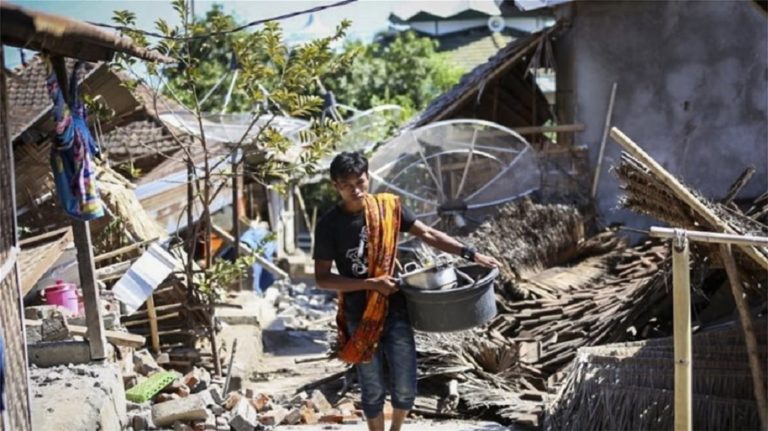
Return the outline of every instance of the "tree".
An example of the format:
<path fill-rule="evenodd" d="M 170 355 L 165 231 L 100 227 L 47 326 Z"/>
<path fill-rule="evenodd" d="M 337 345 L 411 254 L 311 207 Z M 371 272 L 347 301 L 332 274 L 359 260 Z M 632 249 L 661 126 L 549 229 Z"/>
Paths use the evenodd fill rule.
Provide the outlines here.
<path fill-rule="evenodd" d="M 135 28 L 135 14 L 128 11 L 115 11 L 114 18 L 125 33 L 141 46 L 157 50 L 171 59 L 172 64 L 162 69 L 152 63 L 145 63 L 147 76 L 139 75 L 134 68 L 137 60 L 126 56 L 118 56 L 115 65 L 133 74 L 137 84 L 149 87 L 156 100 L 160 89 L 149 84 L 163 83 L 166 76 L 171 78 L 187 110 L 195 117 L 198 129 L 190 138 L 175 137 L 188 167 L 188 190 L 193 197 L 187 204 L 189 209 L 198 201 L 203 209 L 201 223 L 193 223 L 191 211 L 188 216 L 188 226 L 192 227 L 192 234 L 187 237 L 188 251 L 192 251 L 200 235 L 200 226 L 206 230 L 202 238 L 205 250 L 202 278 L 195 276 L 191 257 L 186 261 L 188 290 L 198 289 L 207 297 L 210 315 L 219 295 L 216 289 L 236 272 L 242 270 L 253 256 L 249 256 L 228 265 L 223 262 L 214 262 L 211 253 L 211 204 L 223 188 L 214 182 L 217 176 L 225 181 L 241 174 L 265 184 L 270 180 L 283 179 L 283 183 L 270 183 L 277 186 L 301 175 L 312 173 L 318 160 L 329 152 L 344 134 L 345 126 L 329 118 L 321 118 L 322 100 L 317 94 L 317 83 L 327 75 L 349 66 L 351 55 L 337 55 L 329 48 L 333 42 L 344 37 L 350 22 L 343 21 L 332 36 L 314 40 L 290 49 L 284 43 L 280 26 L 273 21 L 252 32 L 232 32 L 233 22 L 214 10 L 204 25 L 192 22 L 187 0 L 173 0 L 172 4 L 179 16 L 180 25 L 172 26 L 162 19 L 156 20 L 156 28 L 164 36 L 156 44 L 150 44 L 145 33 Z M 221 155 L 221 145 L 214 154 L 214 143 L 207 140 L 203 124 L 204 105 L 202 98 L 211 85 L 212 70 L 219 66 L 211 64 L 227 45 L 231 43 L 232 51 L 238 60 L 241 78 L 235 82 L 244 106 L 252 113 L 252 121 L 240 139 L 225 145 L 227 154 Z M 310 119 L 310 126 L 298 134 L 301 150 L 298 159 L 285 161 L 281 156 L 296 143 L 282 133 L 275 122 L 283 114 Z M 217 173 L 216 168 L 233 160 L 235 154 L 243 154 L 243 160 L 234 163 L 228 173 Z M 210 336 L 213 352 L 217 355 L 214 325 L 211 321 Z M 220 363 L 215 360 L 218 375 Z M 194 163 L 202 157 L 202 164 Z"/>
<path fill-rule="evenodd" d="M 411 31 L 399 33 L 389 42 L 364 43 L 357 41 L 347 43 L 344 48 L 344 55 L 355 55 L 355 60 L 350 67 L 341 70 L 326 82 L 326 87 L 333 91 L 339 102 L 353 106 L 358 109 L 368 109 L 374 106 L 386 103 L 399 104 L 411 113 L 422 110 L 437 96 L 455 85 L 463 73 L 461 68 L 450 64 L 445 55 L 437 52 L 437 42 L 425 37 L 420 37 Z"/>

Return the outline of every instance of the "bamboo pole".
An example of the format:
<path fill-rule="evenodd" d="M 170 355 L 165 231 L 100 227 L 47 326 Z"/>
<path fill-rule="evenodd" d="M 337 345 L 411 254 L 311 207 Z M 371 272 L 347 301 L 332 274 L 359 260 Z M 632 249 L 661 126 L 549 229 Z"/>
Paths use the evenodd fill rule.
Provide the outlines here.
<path fill-rule="evenodd" d="M 697 214 L 703 218 L 715 228 L 725 233 L 729 233 L 733 234 L 737 233 L 700 201 L 674 177 L 668 172 L 628 137 L 616 127 L 613 127 L 610 133 L 611 137 L 625 149 L 629 153 L 643 164 L 664 184 L 669 187 L 674 194 L 685 203 L 691 207 Z M 752 247 L 749 246 L 739 245 L 742 250 L 764 269 L 768 270 L 768 258 Z"/>
<path fill-rule="evenodd" d="M 754 330 L 753 324 L 745 297 L 740 276 L 729 244 L 721 244 L 720 247 L 721 256 L 727 273 L 738 312 L 740 317 L 748 354 L 750 367 L 752 372 L 753 386 L 762 431 L 768 431 L 768 398 L 766 394 L 765 377 L 761 363 L 758 345 Z"/>
<path fill-rule="evenodd" d="M 690 301 L 689 242 L 681 230 L 677 237 L 672 240 L 673 274 L 673 327 L 674 349 L 674 426 L 676 431 L 692 431 L 692 355 Z"/>

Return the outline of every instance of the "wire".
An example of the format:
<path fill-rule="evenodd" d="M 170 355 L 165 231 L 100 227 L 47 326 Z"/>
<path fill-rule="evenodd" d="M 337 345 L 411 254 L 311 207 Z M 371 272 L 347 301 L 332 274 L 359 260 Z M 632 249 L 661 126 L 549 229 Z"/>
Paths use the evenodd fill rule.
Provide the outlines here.
<path fill-rule="evenodd" d="M 304 10 L 284 14 L 264 19 L 256 20 L 229 30 L 185 37 L 173 37 L 158 33 L 142 30 L 137 30 L 129 27 L 93 22 L 88 23 L 97 26 L 127 32 L 139 33 L 144 35 L 168 40 L 183 41 L 202 39 L 234 33 L 244 30 L 251 27 L 273 21 L 282 20 L 310 13 L 318 12 L 327 9 L 350 4 L 358 0 L 343 0 L 333 3 L 319 6 Z"/>

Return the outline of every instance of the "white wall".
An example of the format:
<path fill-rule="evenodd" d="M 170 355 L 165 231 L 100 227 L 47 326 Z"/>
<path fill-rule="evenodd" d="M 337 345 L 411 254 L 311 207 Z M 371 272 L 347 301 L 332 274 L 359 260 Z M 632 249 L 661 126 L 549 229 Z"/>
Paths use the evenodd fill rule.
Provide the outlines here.
<path fill-rule="evenodd" d="M 558 8 L 558 15 L 566 15 L 571 10 L 572 27 L 555 42 L 558 55 L 557 85 L 561 112 L 566 112 L 565 120 L 586 124 L 585 131 L 576 135 L 576 144 L 589 146 L 591 165 L 595 165 L 612 83 L 619 82 L 612 121 L 668 170 L 709 198 L 719 199 L 747 165 L 755 165 L 758 171 L 742 195 L 757 196 L 768 188 L 768 17 L 749 1 L 710 1 L 600 2 L 580 1 Z M 637 227 L 646 227 L 651 221 L 617 208 L 620 191 L 618 181 L 606 169 L 618 161 L 620 153 L 618 145 L 609 140 L 599 186 L 598 207 L 605 220 L 626 222 Z"/>

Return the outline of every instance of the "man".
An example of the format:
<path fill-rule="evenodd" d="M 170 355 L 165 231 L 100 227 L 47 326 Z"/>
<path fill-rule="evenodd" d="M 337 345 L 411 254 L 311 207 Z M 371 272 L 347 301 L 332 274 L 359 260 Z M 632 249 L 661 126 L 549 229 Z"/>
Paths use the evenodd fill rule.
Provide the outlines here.
<path fill-rule="evenodd" d="M 342 152 L 333 159 L 330 169 L 331 180 L 341 199 L 335 207 L 321 218 L 316 228 L 314 254 L 316 283 L 321 288 L 339 292 L 339 310 L 337 316 L 339 335 L 339 359 L 355 364 L 362 389 L 362 403 L 370 431 L 384 431 L 383 407 L 388 385 L 390 389 L 393 409 L 391 431 L 399 431 L 408 411 L 412 408 L 416 393 L 416 354 L 413 330 L 408 319 L 405 298 L 398 288 L 393 277 L 398 232 L 407 232 L 440 250 L 464 257 L 485 266 L 499 266 L 498 262 L 491 257 L 478 253 L 451 237 L 418 221 L 410 211 L 401 205 L 398 197 L 390 194 L 369 195 L 368 161 L 359 153 Z M 384 377 L 384 360 L 389 368 L 390 385 L 386 384 Z M 339 274 L 330 273 L 334 261 Z"/>

